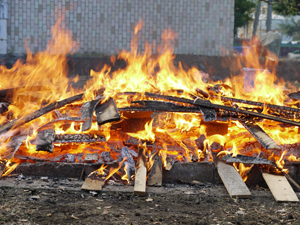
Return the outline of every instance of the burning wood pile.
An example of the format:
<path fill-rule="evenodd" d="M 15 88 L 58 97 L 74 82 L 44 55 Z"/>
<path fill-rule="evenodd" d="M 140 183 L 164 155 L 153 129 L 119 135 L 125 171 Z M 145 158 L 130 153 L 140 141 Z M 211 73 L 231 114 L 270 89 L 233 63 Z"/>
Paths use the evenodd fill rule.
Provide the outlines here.
<path fill-rule="evenodd" d="M 212 82 L 207 75 L 194 68 L 187 71 L 180 66 L 174 67 L 172 51 L 167 48 L 173 40 L 171 34 L 166 32 L 163 36 L 164 44 L 160 50 L 161 54 L 153 58 L 149 47 L 144 54 L 138 54 L 136 46 L 138 29 L 136 29 L 132 44 L 132 52 L 122 51 L 118 57 L 127 61 L 127 67 L 114 72 L 107 66 L 98 72 L 92 70 L 90 74 L 92 78 L 88 81 L 83 89 L 74 89 L 66 76 L 66 55 L 74 47 L 69 33 L 63 32 L 56 26 L 53 30 L 53 39 L 46 50 L 35 55 L 28 53 L 26 63 L 18 61 L 11 70 L 1 65 L 0 70 L 1 77 L 0 106 L 1 163 L 0 170 L 2 176 L 8 175 L 22 162 L 39 162 L 98 163 L 100 168 L 89 176 L 83 188 L 87 189 L 96 184 L 100 186 L 109 181 L 128 183 L 135 182 L 135 193 L 145 193 L 146 178 L 148 174 L 148 184 L 161 185 L 162 181 L 161 169 L 170 170 L 174 162 L 204 162 L 214 161 L 225 184 L 231 181 L 226 181 L 228 174 L 221 174 L 228 169 L 226 162 L 233 164 L 244 180 L 251 173 L 254 163 L 265 173 L 283 174 L 293 182 L 284 166 L 286 161 L 297 161 L 300 156 L 298 128 L 300 124 L 299 94 L 295 87 L 287 87 L 286 83 L 277 80 L 275 74 L 265 69 L 271 63 L 268 57 L 263 66 L 259 61 L 254 47 L 246 57 L 247 67 L 258 69 L 249 71 L 244 70 L 242 75 L 228 79 L 224 82 Z M 115 62 L 116 58 L 111 56 L 111 62 Z M 232 194 L 230 196 L 244 196 Z M 77 77 L 71 82 L 76 82 Z"/>

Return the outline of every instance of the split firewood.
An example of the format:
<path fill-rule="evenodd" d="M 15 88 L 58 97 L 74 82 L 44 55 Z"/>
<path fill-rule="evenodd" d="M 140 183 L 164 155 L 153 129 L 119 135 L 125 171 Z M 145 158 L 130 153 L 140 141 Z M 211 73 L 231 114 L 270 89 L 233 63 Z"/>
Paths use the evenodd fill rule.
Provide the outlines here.
<path fill-rule="evenodd" d="M 145 195 L 146 189 L 146 180 L 147 172 L 146 163 L 146 159 L 144 154 L 144 150 L 141 146 L 139 149 L 138 157 L 137 168 L 135 176 L 134 187 L 134 194 L 143 195 Z"/>
<path fill-rule="evenodd" d="M 151 186 L 161 186 L 162 184 L 162 161 L 158 154 L 155 154 L 154 159 L 153 157 L 154 162 L 149 173 L 148 180 L 148 185 Z"/>
<path fill-rule="evenodd" d="M 61 108 L 62 107 L 75 101 L 81 100 L 82 99 L 84 94 L 78 94 L 80 95 L 73 96 L 69 98 L 65 99 L 61 101 L 52 103 L 38 110 L 24 116 L 18 119 L 12 121 L 5 124 L 0 127 L 0 134 L 2 134 L 12 129 L 15 129 L 49 112 L 55 109 Z"/>

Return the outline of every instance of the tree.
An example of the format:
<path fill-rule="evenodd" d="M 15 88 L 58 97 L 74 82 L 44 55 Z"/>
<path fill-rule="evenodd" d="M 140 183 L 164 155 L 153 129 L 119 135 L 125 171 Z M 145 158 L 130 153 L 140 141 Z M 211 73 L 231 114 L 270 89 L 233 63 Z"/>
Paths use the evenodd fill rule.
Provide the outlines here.
<path fill-rule="evenodd" d="M 255 3 L 248 0 L 235 0 L 235 9 L 234 7 L 235 12 L 234 31 L 234 35 L 238 34 L 237 33 L 237 28 L 242 27 L 247 24 L 248 24 L 248 22 L 252 20 L 251 14 L 254 10 L 256 6 L 256 4 Z"/>
<path fill-rule="evenodd" d="M 300 0 L 274 0 L 273 7 L 274 12 L 276 13 L 284 16 L 295 15 L 299 14 L 300 10 Z"/>
<path fill-rule="evenodd" d="M 290 22 L 285 23 L 281 24 L 279 24 L 281 32 L 284 34 L 289 35 L 287 36 L 292 36 L 294 40 L 300 40 L 300 20 L 297 21 L 297 22 L 293 19 L 295 18 L 291 18 Z"/>

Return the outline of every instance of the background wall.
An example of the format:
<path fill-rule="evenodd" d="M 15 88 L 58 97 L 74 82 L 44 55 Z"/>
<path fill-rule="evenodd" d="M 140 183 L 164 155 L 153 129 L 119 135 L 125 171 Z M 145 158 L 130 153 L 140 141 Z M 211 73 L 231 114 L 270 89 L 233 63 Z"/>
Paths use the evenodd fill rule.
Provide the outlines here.
<path fill-rule="evenodd" d="M 142 18 L 144 19 L 144 25 L 140 35 L 139 46 L 140 50 L 144 49 L 145 40 L 151 43 L 154 48 L 161 43 L 161 34 L 164 29 L 171 28 L 179 35 L 176 41 L 175 54 L 223 55 L 223 50 L 231 50 L 233 45 L 234 0 L 137 0 L 8 0 L 8 7 L 7 34 L 7 53 L 25 53 L 25 39 L 33 52 L 44 50 L 48 41 L 51 36 L 51 28 L 57 19 L 62 16 L 62 12 L 66 11 L 65 16 L 65 22 L 67 29 L 71 30 L 73 39 L 80 43 L 79 53 L 113 54 L 117 53 L 118 49 L 130 49 L 130 42 L 133 35 L 133 28 L 138 21 Z"/>

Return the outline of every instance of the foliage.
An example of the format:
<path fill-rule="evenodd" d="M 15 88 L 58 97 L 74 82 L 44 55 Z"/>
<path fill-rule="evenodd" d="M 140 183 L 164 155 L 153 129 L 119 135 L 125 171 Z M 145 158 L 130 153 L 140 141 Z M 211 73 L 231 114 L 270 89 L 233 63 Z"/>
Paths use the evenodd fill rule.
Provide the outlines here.
<path fill-rule="evenodd" d="M 300 0 L 274 0 L 273 3 L 273 7 L 272 7 L 274 12 L 276 13 L 284 16 L 295 15 L 299 14 L 300 8 Z"/>
<path fill-rule="evenodd" d="M 252 17 L 250 15 L 255 9 L 256 5 L 255 3 L 248 0 L 235 0 L 235 9 L 234 7 L 235 12 L 234 29 L 234 35 L 238 34 L 237 33 L 237 28 L 241 27 L 245 25 L 250 21 L 252 20 Z"/>
<path fill-rule="evenodd" d="M 300 20 L 297 21 L 297 22 L 293 19 L 295 18 L 291 18 L 290 22 L 285 23 L 281 24 L 279 24 L 280 28 L 280 31 L 288 36 L 292 36 L 294 40 L 300 40 Z"/>

